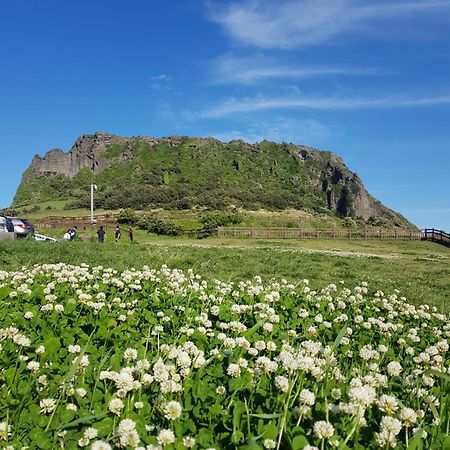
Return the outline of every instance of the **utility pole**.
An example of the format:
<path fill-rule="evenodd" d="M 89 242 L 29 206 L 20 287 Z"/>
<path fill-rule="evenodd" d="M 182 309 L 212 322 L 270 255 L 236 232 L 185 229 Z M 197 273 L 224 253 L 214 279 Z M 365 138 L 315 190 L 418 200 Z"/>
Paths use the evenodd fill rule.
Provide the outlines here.
<path fill-rule="evenodd" d="M 94 223 L 94 197 L 93 199 L 94 194 L 94 190 L 97 190 L 97 186 L 98 185 L 91 183 L 91 187 L 90 208 L 91 213 L 90 220 L 91 225 L 95 224 Z"/>
<path fill-rule="evenodd" d="M 93 183 L 94 176 L 95 170 L 95 161 L 93 155 L 88 155 L 88 158 L 92 159 L 92 164 L 91 169 L 92 173 L 91 177 L 90 194 L 91 194 L 90 199 L 90 219 L 91 227 L 94 223 L 94 197 L 93 199 L 94 194 L 94 190 L 97 190 L 97 185 Z"/>

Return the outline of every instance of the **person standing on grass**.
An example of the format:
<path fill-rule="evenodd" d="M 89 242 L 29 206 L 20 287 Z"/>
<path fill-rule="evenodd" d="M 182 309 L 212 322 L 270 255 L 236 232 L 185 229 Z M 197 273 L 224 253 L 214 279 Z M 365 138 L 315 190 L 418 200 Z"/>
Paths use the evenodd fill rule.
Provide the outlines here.
<path fill-rule="evenodd" d="M 102 225 L 99 228 L 98 232 L 97 230 L 98 242 L 103 244 L 104 242 L 105 237 L 106 233 Z"/>
<path fill-rule="evenodd" d="M 130 225 L 129 230 L 129 234 L 130 242 L 133 242 L 134 236 L 134 232 L 132 227 Z"/>
<path fill-rule="evenodd" d="M 118 225 L 116 225 L 115 230 L 115 241 L 116 243 L 120 240 L 121 236 L 121 231 Z"/>

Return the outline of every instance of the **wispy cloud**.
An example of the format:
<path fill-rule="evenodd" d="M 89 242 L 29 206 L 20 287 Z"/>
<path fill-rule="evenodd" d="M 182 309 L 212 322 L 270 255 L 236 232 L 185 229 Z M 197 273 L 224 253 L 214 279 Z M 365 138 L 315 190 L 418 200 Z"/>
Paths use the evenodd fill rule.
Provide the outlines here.
<path fill-rule="evenodd" d="M 151 77 L 152 80 L 157 81 L 167 81 L 171 79 L 171 77 L 169 75 L 165 74 L 159 74 Z"/>
<path fill-rule="evenodd" d="M 270 2 L 263 0 L 245 0 L 223 6 L 213 3 L 211 7 L 210 19 L 221 25 L 232 38 L 246 45 L 264 48 L 282 48 L 286 49 L 309 46 L 328 42 L 338 36 L 364 30 L 371 27 L 374 21 L 407 17 L 422 17 L 424 13 L 435 13 L 450 12 L 450 0 L 423 0 L 396 2 L 392 2 L 365 0 L 281 0 Z"/>
<path fill-rule="evenodd" d="M 172 77 L 166 74 L 162 73 L 163 74 L 159 74 L 151 76 L 151 81 L 150 86 L 152 89 L 159 90 L 172 90 L 172 88 L 169 84 L 170 80 L 171 81 Z"/>
<path fill-rule="evenodd" d="M 289 79 L 298 79 L 318 76 L 335 75 L 372 75 L 380 73 L 378 69 L 368 68 L 344 67 L 313 67 L 294 65 L 287 65 L 273 59 L 257 55 L 249 57 L 241 57 L 230 54 L 226 54 L 214 60 L 212 64 L 212 75 L 214 83 L 223 84 L 233 83 L 250 84 L 256 83 L 264 80 L 280 78 Z"/>
<path fill-rule="evenodd" d="M 217 132 L 207 132 L 206 134 L 214 137 L 220 140 L 225 141 L 240 139 L 250 143 L 259 142 L 263 140 L 271 140 L 277 142 L 292 142 L 298 144 L 316 142 L 322 142 L 330 135 L 330 131 L 328 127 L 319 121 L 312 119 L 305 119 L 301 120 L 283 117 L 272 117 L 271 120 L 253 121 L 241 124 L 239 130 L 235 129 Z"/>
<path fill-rule="evenodd" d="M 442 95 L 444 96 L 426 97 L 382 97 L 378 98 L 362 97 L 347 98 L 334 96 L 332 97 L 276 97 L 270 98 L 262 96 L 250 97 L 241 99 L 231 98 L 207 109 L 199 114 L 192 114 L 191 117 L 213 118 L 226 116 L 241 113 L 270 110 L 296 109 L 339 110 L 351 110 L 385 108 L 396 108 L 423 107 L 441 105 L 450 105 L 450 95 Z"/>

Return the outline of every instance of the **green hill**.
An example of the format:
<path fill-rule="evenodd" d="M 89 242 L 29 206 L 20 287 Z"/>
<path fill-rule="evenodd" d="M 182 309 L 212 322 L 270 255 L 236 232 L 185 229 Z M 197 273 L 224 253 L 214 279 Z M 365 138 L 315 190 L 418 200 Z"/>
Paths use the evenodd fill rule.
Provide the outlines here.
<path fill-rule="evenodd" d="M 341 158 L 328 151 L 320 151 L 304 146 L 264 141 L 256 144 L 248 144 L 240 140 L 224 143 L 212 138 L 169 137 L 165 138 L 131 137 L 127 138 L 99 132 L 92 135 L 81 136 L 67 154 L 59 149 L 50 150 L 44 157 L 36 155 L 28 169 L 24 173 L 13 202 L 13 207 L 34 205 L 53 200 L 66 200 L 69 208 L 89 207 L 90 183 L 97 183 L 96 206 L 108 209 L 130 208 L 137 209 L 158 208 L 183 210 L 194 208 L 220 210 L 234 206 L 250 210 L 261 208 L 276 210 L 290 208 L 340 217 L 351 217 L 365 223 L 383 226 L 414 227 L 403 216 L 385 207 L 368 193 L 359 177 L 348 169 Z"/>

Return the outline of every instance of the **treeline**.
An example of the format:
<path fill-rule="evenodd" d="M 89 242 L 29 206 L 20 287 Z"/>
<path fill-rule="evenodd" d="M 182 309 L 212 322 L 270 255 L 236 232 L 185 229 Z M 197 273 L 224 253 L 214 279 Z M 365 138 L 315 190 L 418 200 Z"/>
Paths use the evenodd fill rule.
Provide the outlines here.
<path fill-rule="evenodd" d="M 121 211 L 117 218 L 117 222 L 122 225 L 135 227 L 158 235 L 175 236 L 182 235 L 185 231 L 198 235 L 198 237 L 206 237 L 212 235 L 218 226 L 222 226 L 237 225 L 242 222 L 243 218 L 238 212 L 212 212 L 203 214 L 199 220 L 202 226 L 193 230 L 185 230 L 172 220 L 158 218 L 149 213 L 138 214 L 133 209 L 127 209 Z"/>

